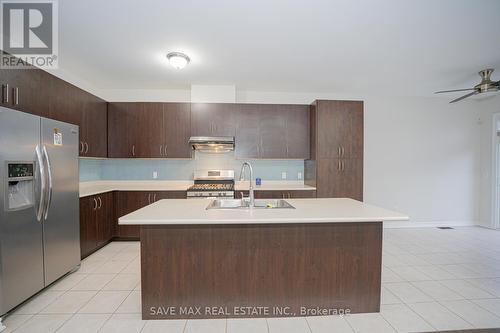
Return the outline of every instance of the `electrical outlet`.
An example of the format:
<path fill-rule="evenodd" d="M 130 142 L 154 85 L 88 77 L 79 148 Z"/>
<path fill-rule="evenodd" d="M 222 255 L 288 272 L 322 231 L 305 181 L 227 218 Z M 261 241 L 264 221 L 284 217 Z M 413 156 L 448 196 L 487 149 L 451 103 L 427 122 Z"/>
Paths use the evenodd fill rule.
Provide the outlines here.
<path fill-rule="evenodd" d="M 153 171 L 152 177 L 154 178 L 152 179 L 157 179 L 158 177 L 158 172 L 157 171 Z"/>
<path fill-rule="evenodd" d="M 298 172 L 297 175 L 297 179 L 300 180 L 302 179 L 302 172 Z"/>
<path fill-rule="evenodd" d="M 286 180 L 287 178 L 287 173 L 286 172 L 282 172 L 281 174 L 281 178 L 282 180 Z"/>

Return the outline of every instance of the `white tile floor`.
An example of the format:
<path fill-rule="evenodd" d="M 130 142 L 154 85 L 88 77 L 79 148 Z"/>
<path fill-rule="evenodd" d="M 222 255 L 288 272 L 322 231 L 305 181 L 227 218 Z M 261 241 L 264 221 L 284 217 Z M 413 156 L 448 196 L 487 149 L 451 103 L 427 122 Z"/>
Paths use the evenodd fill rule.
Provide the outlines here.
<path fill-rule="evenodd" d="M 274 319 L 258 319 L 142 321 L 140 314 L 140 266 L 138 242 L 113 242 L 83 261 L 80 270 L 66 277 L 35 297 L 6 318 L 7 332 L 123 332 L 234 333 L 276 333 L 371 332 L 419 332 L 441 330 L 500 327 L 500 231 L 470 227 L 451 230 L 441 230 L 433 228 L 407 229 L 385 229 L 384 237 L 382 305 L 380 314 L 359 314 L 342 317 L 321 317 Z"/>

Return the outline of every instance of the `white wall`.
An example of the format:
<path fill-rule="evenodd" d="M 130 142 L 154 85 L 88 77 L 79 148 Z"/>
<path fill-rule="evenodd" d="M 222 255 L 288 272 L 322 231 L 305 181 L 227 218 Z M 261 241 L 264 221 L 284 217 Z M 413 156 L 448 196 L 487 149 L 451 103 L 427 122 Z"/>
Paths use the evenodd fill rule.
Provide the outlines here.
<path fill-rule="evenodd" d="M 233 85 L 191 85 L 191 102 L 196 103 L 212 103 L 216 102 L 223 103 L 234 103 L 236 94 L 236 87 Z"/>
<path fill-rule="evenodd" d="M 480 156 L 479 141 L 479 103 L 471 101 L 450 105 L 447 100 L 431 98 L 372 98 L 365 101 L 365 201 L 404 212 L 410 215 L 412 222 L 443 225 L 463 225 L 474 224 L 478 221 Z"/>
<path fill-rule="evenodd" d="M 493 115 L 496 113 L 500 113 L 500 96 L 494 96 L 496 97 L 484 101 L 481 110 L 481 134 L 480 138 L 481 142 L 481 159 L 480 182 L 480 212 L 478 224 L 487 227 L 494 227 L 495 222 L 493 220 L 494 218 L 492 201 L 494 197 L 494 186 L 495 182 L 492 173 L 494 166 L 493 156 L 494 143 L 493 134 L 495 129 L 495 125 L 493 121 Z"/>

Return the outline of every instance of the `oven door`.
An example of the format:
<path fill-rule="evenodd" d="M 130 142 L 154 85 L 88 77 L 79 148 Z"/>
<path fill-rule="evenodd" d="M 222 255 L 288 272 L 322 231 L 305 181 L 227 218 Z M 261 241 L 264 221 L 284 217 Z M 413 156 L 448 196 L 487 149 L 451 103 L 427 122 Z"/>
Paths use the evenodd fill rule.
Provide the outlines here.
<path fill-rule="evenodd" d="M 234 191 L 209 192 L 208 192 L 187 191 L 187 199 L 211 199 L 209 200 L 216 199 L 225 198 L 230 199 L 234 199 Z"/>

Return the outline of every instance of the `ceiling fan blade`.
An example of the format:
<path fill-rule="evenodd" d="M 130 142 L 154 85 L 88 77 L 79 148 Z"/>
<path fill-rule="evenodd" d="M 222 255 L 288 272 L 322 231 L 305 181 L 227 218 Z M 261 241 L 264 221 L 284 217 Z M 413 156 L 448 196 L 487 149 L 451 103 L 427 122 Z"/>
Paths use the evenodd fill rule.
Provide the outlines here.
<path fill-rule="evenodd" d="M 460 97 L 451 101 L 450 102 L 450 103 L 454 103 L 469 97 L 474 95 L 478 93 L 479 92 L 475 91 Z"/>
<path fill-rule="evenodd" d="M 434 93 L 436 94 L 443 93 L 456 92 L 465 91 L 476 90 L 473 88 L 468 88 L 466 89 L 460 89 L 454 90 L 438 91 Z"/>

